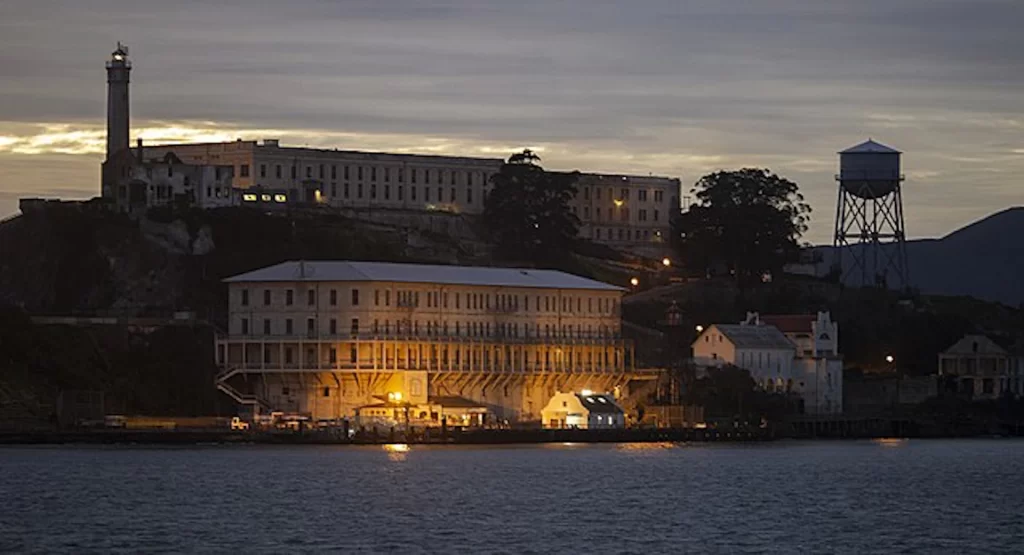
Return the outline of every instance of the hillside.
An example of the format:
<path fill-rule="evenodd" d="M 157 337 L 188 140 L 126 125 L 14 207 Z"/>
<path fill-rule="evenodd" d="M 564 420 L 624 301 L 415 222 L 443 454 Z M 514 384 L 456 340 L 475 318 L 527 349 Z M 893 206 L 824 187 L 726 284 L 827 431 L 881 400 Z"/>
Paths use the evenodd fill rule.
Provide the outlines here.
<path fill-rule="evenodd" d="M 989 216 L 953 232 L 939 239 L 915 240 L 907 243 L 911 282 L 921 293 L 952 296 L 966 296 L 1018 306 L 1024 303 L 1024 241 L 1024 207 L 1014 207 Z M 819 247 L 818 251 L 822 253 L 823 261 L 819 266 L 819 272 L 825 272 L 831 267 L 835 249 L 831 247 Z M 849 260 L 850 256 L 844 256 L 844 266 Z"/>

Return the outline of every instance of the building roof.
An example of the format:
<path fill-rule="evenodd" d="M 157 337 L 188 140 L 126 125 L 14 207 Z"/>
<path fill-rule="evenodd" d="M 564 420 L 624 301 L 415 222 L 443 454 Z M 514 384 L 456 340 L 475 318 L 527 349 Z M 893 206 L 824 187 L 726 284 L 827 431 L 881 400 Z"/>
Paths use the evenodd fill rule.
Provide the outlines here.
<path fill-rule="evenodd" d="M 227 278 L 223 281 L 230 283 L 253 282 L 368 282 L 433 283 L 447 285 L 461 285 L 478 286 L 623 291 L 621 287 L 554 270 L 458 266 L 354 261 L 288 261 Z"/>
<path fill-rule="evenodd" d="M 899 151 L 870 139 L 869 140 L 839 152 L 842 154 L 875 153 L 901 154 Z"/>
<path fill-rule="evenodd" d="M 967 335 L 941 353 L 945 355 L 974 355 L 978 354 L 1001 355 L 1006 355 L 1007 351 L 1001 347 L 988 337 L 981 335 Z"/>
<path fill-rule="evenodd" d="M 763 324 L 775 327 L 784 333 L 811 333 L 813 330 L 813 323 L 817 320 L 817 315 L 763 315 L 758 317 Z"/>
<path fill-rule="evenodd" d="M 580 400 L 581 404 L 591 413 L 610 414 L 620 414 L 624 412 L 617 404 L 612 396 L 604 394 L 598 394 L 584 395 L 581 393 L 575 393 L 576 397 Z"/>
<path fill-rule="evenodd" d="M 737 324 L 715 324 L 705 331 L 702 335 L 708 334 L 717 331 L 725 335 L 736 348 L 762 349 L 795 349 L 794 344 L 776 327 L 769 325 L 756 326 Z"/>
<path fill-rule="evenodd" d="M 486 409 L 486 404 L 478 402 L 459 396 L 430 396 L 428 400 L 428 404 L 435 404 L 440 405 L 444 408 Z"/>

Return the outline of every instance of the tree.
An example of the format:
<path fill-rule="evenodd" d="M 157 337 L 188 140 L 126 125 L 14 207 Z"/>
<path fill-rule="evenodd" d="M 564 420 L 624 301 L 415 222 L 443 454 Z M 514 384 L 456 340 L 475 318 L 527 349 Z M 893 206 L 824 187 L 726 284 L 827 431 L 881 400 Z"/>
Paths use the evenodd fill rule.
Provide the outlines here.
<path fill-rule="evenodd" d="M 536 263 L 556 261 L 572 248 L 580 225 L 579 220 L 569 207 L 569 202 L 575 195 L 578 172 L 564 173 L 546 172 L 538 163 L 541 158 L 528 149 L 511 156 L 498 173 L 491 177 L 493 188 L 485 201 L 484 220 L 490 240 L 497 247 L 500 257 L 513 260 L 528 260 Z"/>
<path fill-rule="evenodd" d="M 674 239 L 683 261 L 692 267 L 710 271 L 715 267 L 723 267 L 741 283 L 760 280 L 763 274 L 778 274 L 784 264 L 798 259 L 800 249 L 799 240 L 806 230 L 811 208 L 806 204 L 795 183 L 772 173 L 768 169 L 746 168 L 736 171 L 721 171 L 701 177 L 691 192 L 695 194 L 697 202 L 674 219 Z"/>

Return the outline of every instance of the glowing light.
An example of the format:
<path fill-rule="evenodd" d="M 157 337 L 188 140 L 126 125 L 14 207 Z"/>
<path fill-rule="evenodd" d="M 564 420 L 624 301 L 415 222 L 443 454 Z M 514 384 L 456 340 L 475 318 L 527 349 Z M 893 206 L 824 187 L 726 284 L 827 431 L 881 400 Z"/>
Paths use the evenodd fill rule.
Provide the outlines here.
<path fill-rule="evenodd" d="M 589 396 L 593 395 L 593 391 L 589 389 L 584 389 L 581 391 L 581 395 L 585 396 Z"/>
<path fill-rule="evenodd" d="M 404 453 L 409 452 L 410 448 L 408 444 L 401 443 L 399 444 L 386 444 L 383 446 L 386 451 L 391 452 L 400 453 Z"/>
<path fill-rule="evenodd" d="M 630 279 L 630 284 L 635 287 L 639 285 L 639 279 L 636 277 L 634 277 Z"/>
<path fill-rule="evenodd" d="M 401 402 L 404 395 L 400 392 L 390 392 L 387 394 L 389 402 Z"/>
<path fill-rule="evenodd" d="M 613 201 L 616 207 L 622 207 L 624 203 L 624 201 L 620 199 L 614 199 L 614 201 Z"/>
<path fill-rule="evenodd" d="M 668 267 L 672 266 L 671 265 L 671 260 L 667 257 L 666 257 L 662 259 L 662 262 L 663 266 Z"/>
<path fill-rule="evenodd" d="M 255 194 L 245 193 L 247 194 L 243 194 L 243 201 L 250 202 L 255 202 L 258 198 L 256 194 Z"/>
<path fill-rule="evenodd" d="M 274 196 L 274 200 L 279 203 L 285 203 L 287 199 L 286 195 L 282 194 L 275 194 Z"/>
<path fill-rule="evenodd" d="M 885 358 L 886 362 L 889 363 L 893 363 L 894 361 L 894 357 L 891 355 L 887 355 Z"/>
<path fill-rule="evenodd" d="M 695 330 L 699 333 L 703 332 L 705 328 L 701 325 L 697 325 L 695 328 Z"/>

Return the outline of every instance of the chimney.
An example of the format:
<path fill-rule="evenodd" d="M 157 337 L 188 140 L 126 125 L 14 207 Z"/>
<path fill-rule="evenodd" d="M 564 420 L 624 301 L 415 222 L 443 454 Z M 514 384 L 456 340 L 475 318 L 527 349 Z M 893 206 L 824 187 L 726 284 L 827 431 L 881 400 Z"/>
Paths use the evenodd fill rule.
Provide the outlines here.
<path fill-rule="evenodd" d="M 137 159 L 139 163 L 144 163 L 143 141 L 141 137 L 137 139 Z"/>

